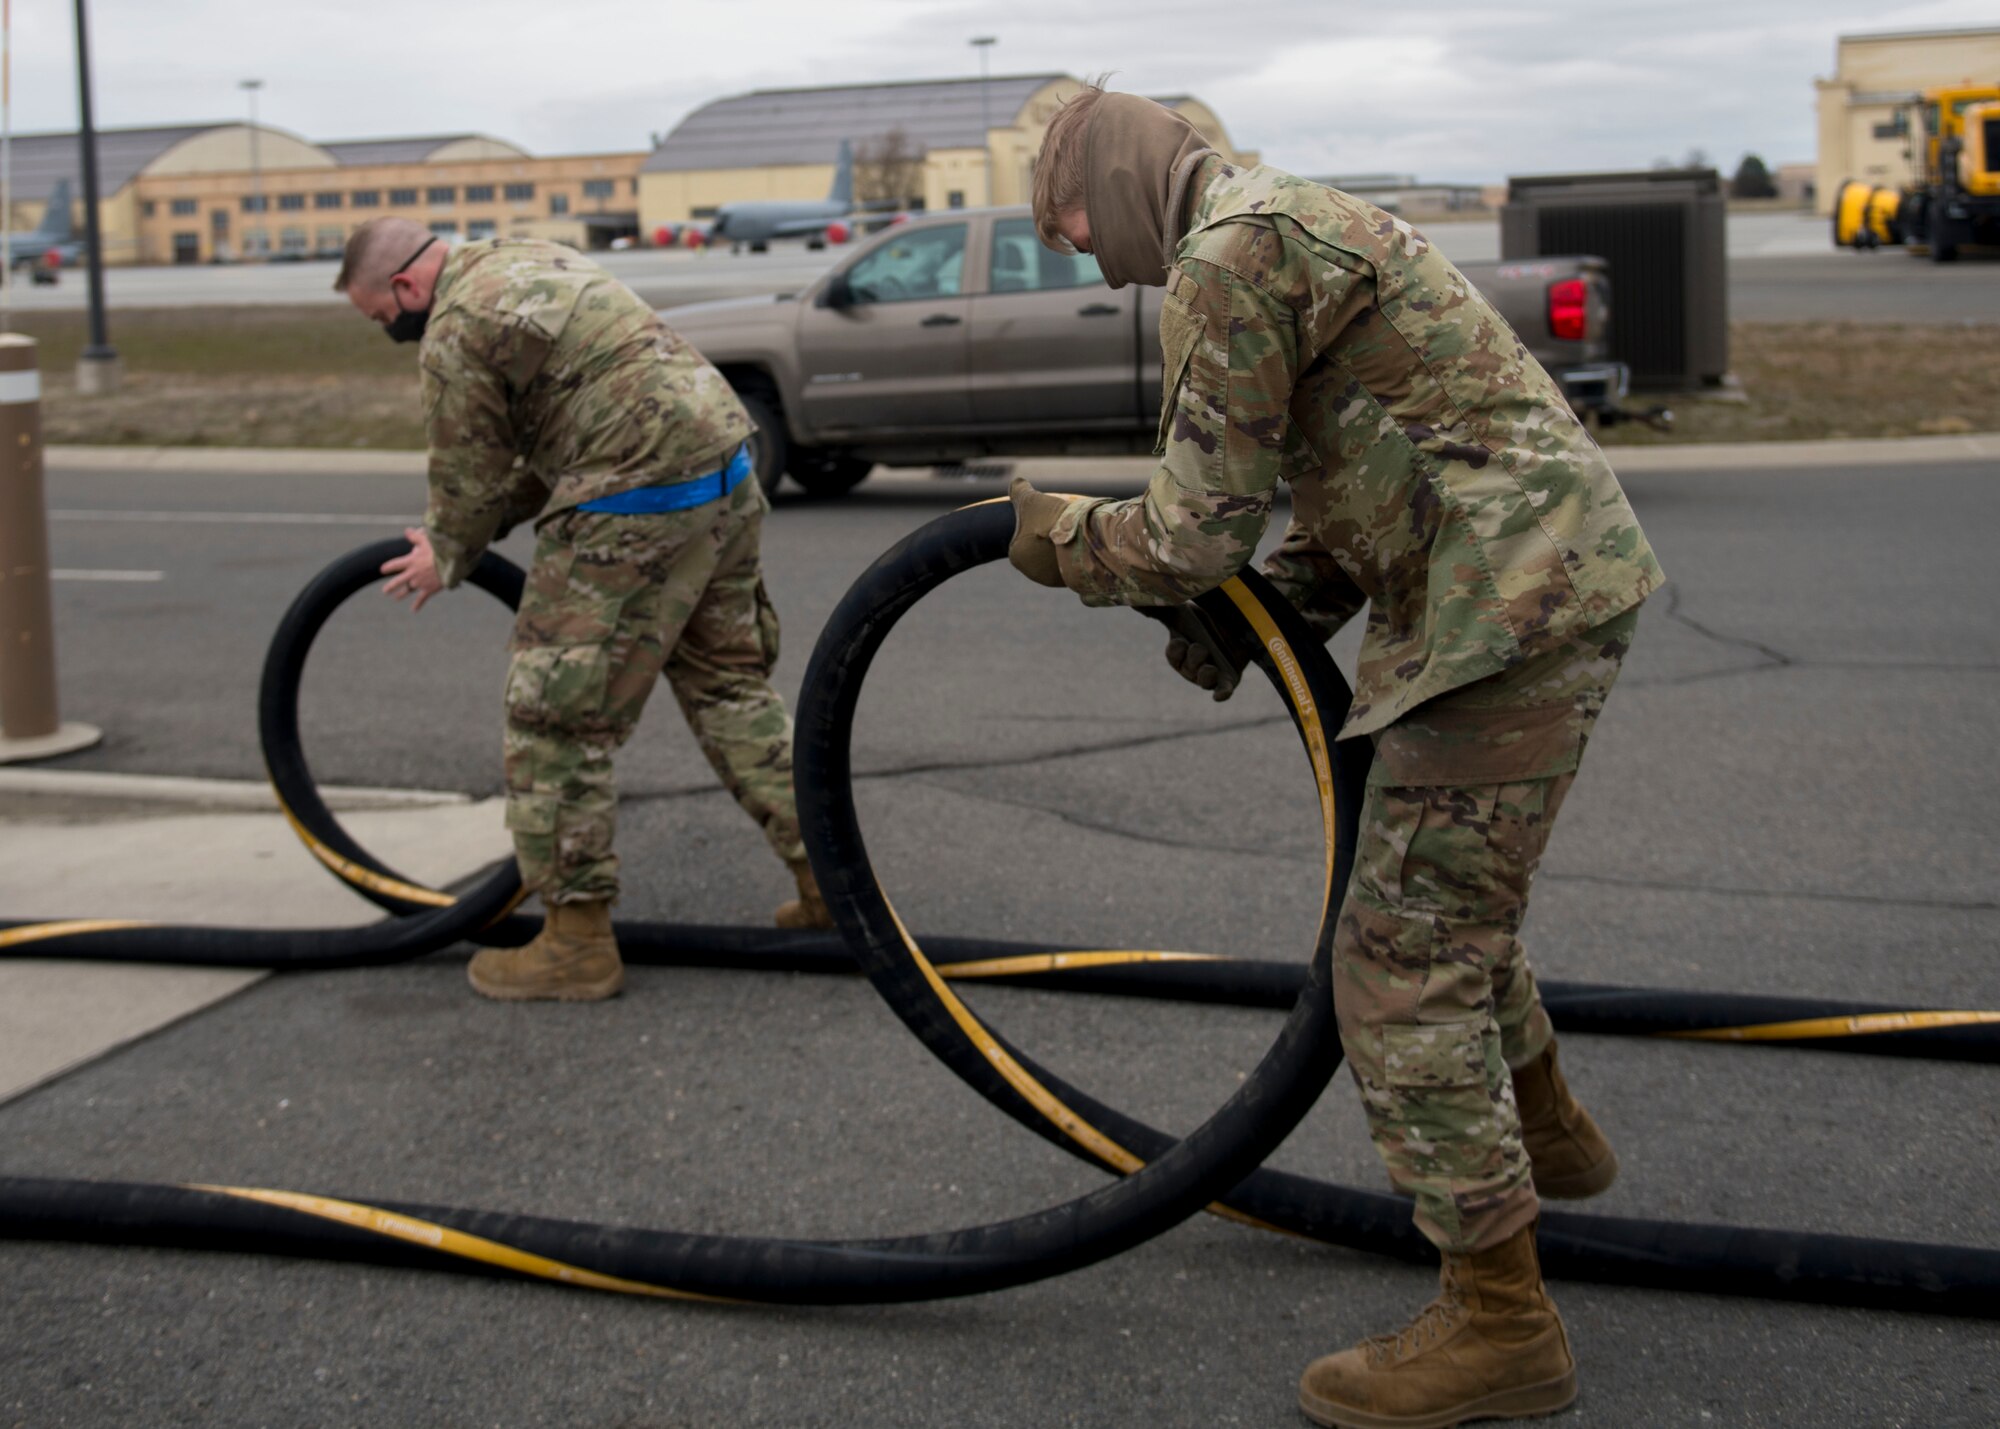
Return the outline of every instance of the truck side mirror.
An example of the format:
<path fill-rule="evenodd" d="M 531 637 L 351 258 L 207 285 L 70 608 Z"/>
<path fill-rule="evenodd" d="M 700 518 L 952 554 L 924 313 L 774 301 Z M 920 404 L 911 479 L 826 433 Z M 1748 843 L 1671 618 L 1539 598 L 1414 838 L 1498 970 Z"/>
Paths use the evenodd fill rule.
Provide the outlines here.
<path fill-rule="evenodd" d="M 836 272 L 830 278 L 822 298 L 823 305 L 831 309 L 842 310 L 852 307 L 855 301 L 853 292 L 845 272 Z"/>

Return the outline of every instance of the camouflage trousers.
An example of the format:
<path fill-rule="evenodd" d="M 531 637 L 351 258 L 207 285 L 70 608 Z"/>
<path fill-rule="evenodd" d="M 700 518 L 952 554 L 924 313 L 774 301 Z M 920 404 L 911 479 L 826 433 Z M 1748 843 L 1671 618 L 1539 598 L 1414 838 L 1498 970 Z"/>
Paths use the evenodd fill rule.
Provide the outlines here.
<path fill-rule="evenodd" d="M 1592 728 L 1616 677 L 1636 624 L 1634 609 L 1516 667 L 1428 703 L 1381 733 L 1362 815 L 1356 862 L 1334 947 L 1334 988 L 1343 1047 L 1366 1110 L 1371 1136 L 1396 1189 L 1416 1199 L 1416 1225 L 1439 1248 L 1468 1253 L 1497 1244 L 1534 1220 L 1537 1208 L 1509 1072 L 1539 1057 L 1553 1036 L 1519 937 L 1535 872 Z"/>
<path fill-rule="evenodd" d="M 804 861 L 792 789 L 792 719 L 768 680 L 779 649 L 778 622 L 762 583 L 759 558 L 761 523 L 768 506 L 756 480 L 745 480 L 724 499 L 685 511 L 657 514 L 562 512 L 543 522 L 514 630 L 505 699 L 506 817 L 525 885 L 550 903 L 611 899 L 618 892 L 613 757 L 632 733 L 663 672 L 712 767 L 783 861 Z"/>

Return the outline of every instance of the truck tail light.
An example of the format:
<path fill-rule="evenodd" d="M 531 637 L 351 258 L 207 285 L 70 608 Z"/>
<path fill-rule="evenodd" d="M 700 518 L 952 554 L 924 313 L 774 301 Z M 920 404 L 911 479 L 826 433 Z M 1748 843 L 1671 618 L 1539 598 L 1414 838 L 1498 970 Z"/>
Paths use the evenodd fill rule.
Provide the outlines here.
<path fill-rule="evenodd" d="M 1587 337 L 1588 291 L 1586 281 L 1579 279 L 1568 279 L 1551 283 L 1548 289 L 1548 317 L 1551 335 L 1559 340 L 1582 341 Z"/>

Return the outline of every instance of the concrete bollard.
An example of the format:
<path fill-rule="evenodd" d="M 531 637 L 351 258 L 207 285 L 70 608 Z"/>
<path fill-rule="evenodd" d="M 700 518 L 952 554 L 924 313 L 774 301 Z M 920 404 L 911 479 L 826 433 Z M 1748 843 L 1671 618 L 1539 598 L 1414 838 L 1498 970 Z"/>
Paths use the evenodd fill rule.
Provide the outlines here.
<path fill-rule="evenodd" d="M 46 508 L 44 502 L 39 373 L 35 340 L 17 333 L 0 334 L 0 764 L 46 758 L 88 747 L 102 738 L 94 727 L 60 721 L 57 709 Z"/>

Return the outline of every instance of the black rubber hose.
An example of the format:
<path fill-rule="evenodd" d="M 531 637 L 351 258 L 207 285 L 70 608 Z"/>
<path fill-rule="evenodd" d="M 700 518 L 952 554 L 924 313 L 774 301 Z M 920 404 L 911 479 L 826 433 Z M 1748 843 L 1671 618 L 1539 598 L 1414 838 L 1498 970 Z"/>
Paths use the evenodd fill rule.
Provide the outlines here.
<path fill-rule="evenodd" d="M 1903 1009 L 1875 1004 L 1647 989 L 1544 981 L 1541 993 L 1552 1018 L 1562 1032 L 1677 1037 L 1846 1052 L 2000 1062 L 2000 1013 Z M 351 551 L 320 572 L 293 600 L 270 641 L 259 689 L 258 722 L 266 765 L 281 804 L 309 850 L 356 891 L 393 913 L 426 913 L 451 900 L 399 873 L 354 839 L 325 804 L 304 752 L 299 705 L 304 667 L 319 632 L 344 602 L 377 582 L 383 562 L 405 550 L 405 542 L 389 538 Z M 1059 967 L 1030 967 L 1030 960 L 1091 950 L 954 937 L 926 937 L 923 944 L 948 977 L 959 964 L 1009 964 L 980 976 L 1006 985 L 1283 1009 L 1295 1002 L 1305 978 L 1300 964 L 1217 956 L 1175 962 L 1142 953 L 1117 962 L 1088 960 Z M 658 922 L 620 921 L 617 934 L 628 963 L 850 973 L 857 970 L 844 942 L 832 935 Z M 102 935 L 65 943 L 66 955 L 174 962 L 200 958 L 207 944 L 176 937 L 128 938 L 107 929 Z M 227 950 L 233 965 L 326 969 L 344 965 L 339 952 L 316 951 L 308 963 L 295 960 L 296 945 L 249 939 Z M 524 573 L 505 558 L 488 551 L 468 579 L 510 609 L 518 607 Z M 466 932 L 479 943 L 518 944 L 533 934 L 539 920 L 515 914 Z M 12 948 L 0 931 L 0 955 L 51 952 L 23 933 Z M 398 954 L 368 952 L 352 959 L 357 965 L 394 960 Z M 0 922 L 0 930 L 30 928 L 31 924 Z"/>
<path fill-rule="evenodd" d="M 1274 1151 L 1314 1102 L 1340 1060 L 1329 987 L 1330 947 L 1355 835 L 1356 799 L 1330 804 L 1332 774 L 1316 709 L 1337 721 L 1347 702 L 1344 682 L 1317 648 L 1287 682 L 1327 805 L 1327 894 L 1312 969 L 1273 1047 L 1214 1115 L 1189 1135 L 1139 1162 L 1100 1141 L 1096 1149 L 1126 1175 L 1070 1203 L 1009 1221 L 923 1236 L 840 1242 L 777 1240 L 618 1228 L 532 1217 L 231 1187 L 142 1185 L 18 1178 L 0 1181 L 0 1236 L 116 1238 L 193 1247 L 277 1248 L 423 1264 L 460 1262 L 631 1293 L 796 1303 L 844 1303 L 935 1298 L 994 1290 L 1077 1269 L 1127 1250 L 1197 1212 Z M 846 919 L 875 919 L 867 971 L 904 1021 L 922 1029 L 948 1023 L 992 1057 L 988 1067 L 1004 1073 L 1000 1039 L 977 1022 L 907 940 L 882 936 L 887 900 L 867 897 L 856 878 L 833 881 Z M 818 700 L 810 682 L 802 709 L 824 713 L 851 701 L 872 650 L 901 611 L 950 571 L 931 565 L 896 596 L 897 564 L 885 556 L 837 609 L 814 656 L 813 670 L 849 678 Z M 1047 1090 L 1017 1068 L 1002 1080 L 1024 1108 L 1049 1110 Z M 1268 615 L 1248 596 L 1238 623 L 1297 617 L 1274 595 Z M 933 522 L 949 535 L 992 525 L 987 512 Z M 844 763 L 847 733 L 817 725 L 822 751 Z M 817 816 L 840 823 L 838 811 L 821 802 Z"/>
<path fill-rule="evenodd" d="M 492 1266 L 479 1249 L 449 1248 L 451 1235 L 485 1236 L 502 1252 L 573 1256 L 576 1269 L 542 1267 L 528 1272 L 579 1284 L 620 1268 L 649 1267 L 663 1279 L 703 1285 L 682 1275 L 688 1253 L 711 1262 L 754 1254 L 758 1244 L 400 1204 L 331 1214 L 257 1200 L 245 1191 L 18 1179 L 0 1182 L 0 1234 L 273 1250 L 459 1268 Z M 1561 1278 L 1984 1315 L 2000 1314 L 2000 1253 L 1982 1249 L 1548 1212 L 1540 1223 L 1545 1268 Z M 1423 1261 L 1434 1254 L 1409 1222 L 1407 1202 L 1260 1169 L 1231 1195 L 1231 1202 L 1265 1224 L 1359 1249 Z M 1198 984 L 1206 994 L 1261 1007 L 1297 993 L 1302 972 L 1294 965 L 1219 960 L 1152 967 L 1087 968 L 1022 975 L 1013 981 L 1155 995 L 1168 983 Z M 631 925 L 656 931 L 651 960 L 819 971 L 851 971 L 846 951 L 826 936 L 670 925 Z M 1558 1023 L 1573 1031 L 1577 1014 L 1626 1030 L 1689 1030 L 1688 994 L 1543 984 L 1551 1005 L 1573 992 L 1585 1009 Z M 1172 1140 L 1089 1098 L 996 1037 L 993 1043 L 1069 1108 L 1123 1148 L 1145 1158 Z M 1694 1024 L 1738 1035 L 1750 1023 L 1856 1015 L 1849 1005 L 1784 999 L 1702 998 Z M 973 939 L 932 939 L 925 944 L 937 966 L 1031 955 L 1052 950 Z M 1077 1141 L 1009 1093 L 1003 1105 L 1048 1139 L 1079 1152 Z M 412 1239 L 357 1223 L 363 1218 L 427 1222 Z M 850 1292 L 790 1295 L 787 1299 L 894 1298 Z M 603 1288 L 670 1294 L 677 1290 L 621 1282 Z M 1895 1045 L 1871 1038 L 1832 1045 L 1844 1050 Z"/>
<path fill-rule="evenodd" d="M 1614 1283 L 1972 1315 L 2000 1315 L 2000 1250 L 1544 1211 L 1539 1237 L 1548 1274 Z M 795 769 L 807 849 L 845 938 L 870 972 L 911 942 L 872 875 L 854 812 L 847 744 L 867 664 L 901 611 L 953 574 L 1004 556 L 1013 529 L 1010 506 L 974 507 L 923 528 L 882 558 L 856 585 L 882 613 L 878 620 L 836 617 L 816 650 L 797 718 Z M 1142 1163 L 1173 1143 L 1169 1136 L 1098 1102 L 1007 1044 L 991 1050 L 949 1019 L 905 1017 L 925 1045 L 998 1109 L 1071 1154 L 1114 1171 L 1124 1167 L 1100 1148 L 1109 1144 Z M 1415 1258 L 1435 1257 L 1410 1223 L 1407 1201 L 1259 1168 L 1228 1193 L 1218 1212 L 1324 1241 Z M 1332 661 L 1302 627 L 1279 621 L 1294 648 L 1278 651 L 1278 675 L 1290 675 L 1291 660 L 1317 684 Z M 1356 741 L 1335 748 L 1345 809 L 1365 776 L 1367 757 Z M 1024 1069 L 1062 1110 L 1059 1117 L 1017 1093 L 1005 1071 L 1010 1063 Z M 1255 577 L 1238 579 L 1258 604 L 1292 615 L 1286 602 Z M 1217 621 L 1232 613 L 1220 593 L 1203 598 L 1203 609 Z M 1292 709 L 1311 748 L 1310 710 Z M 896 989 L 876 978 L 886 997 L 903 1011 Z"/>

